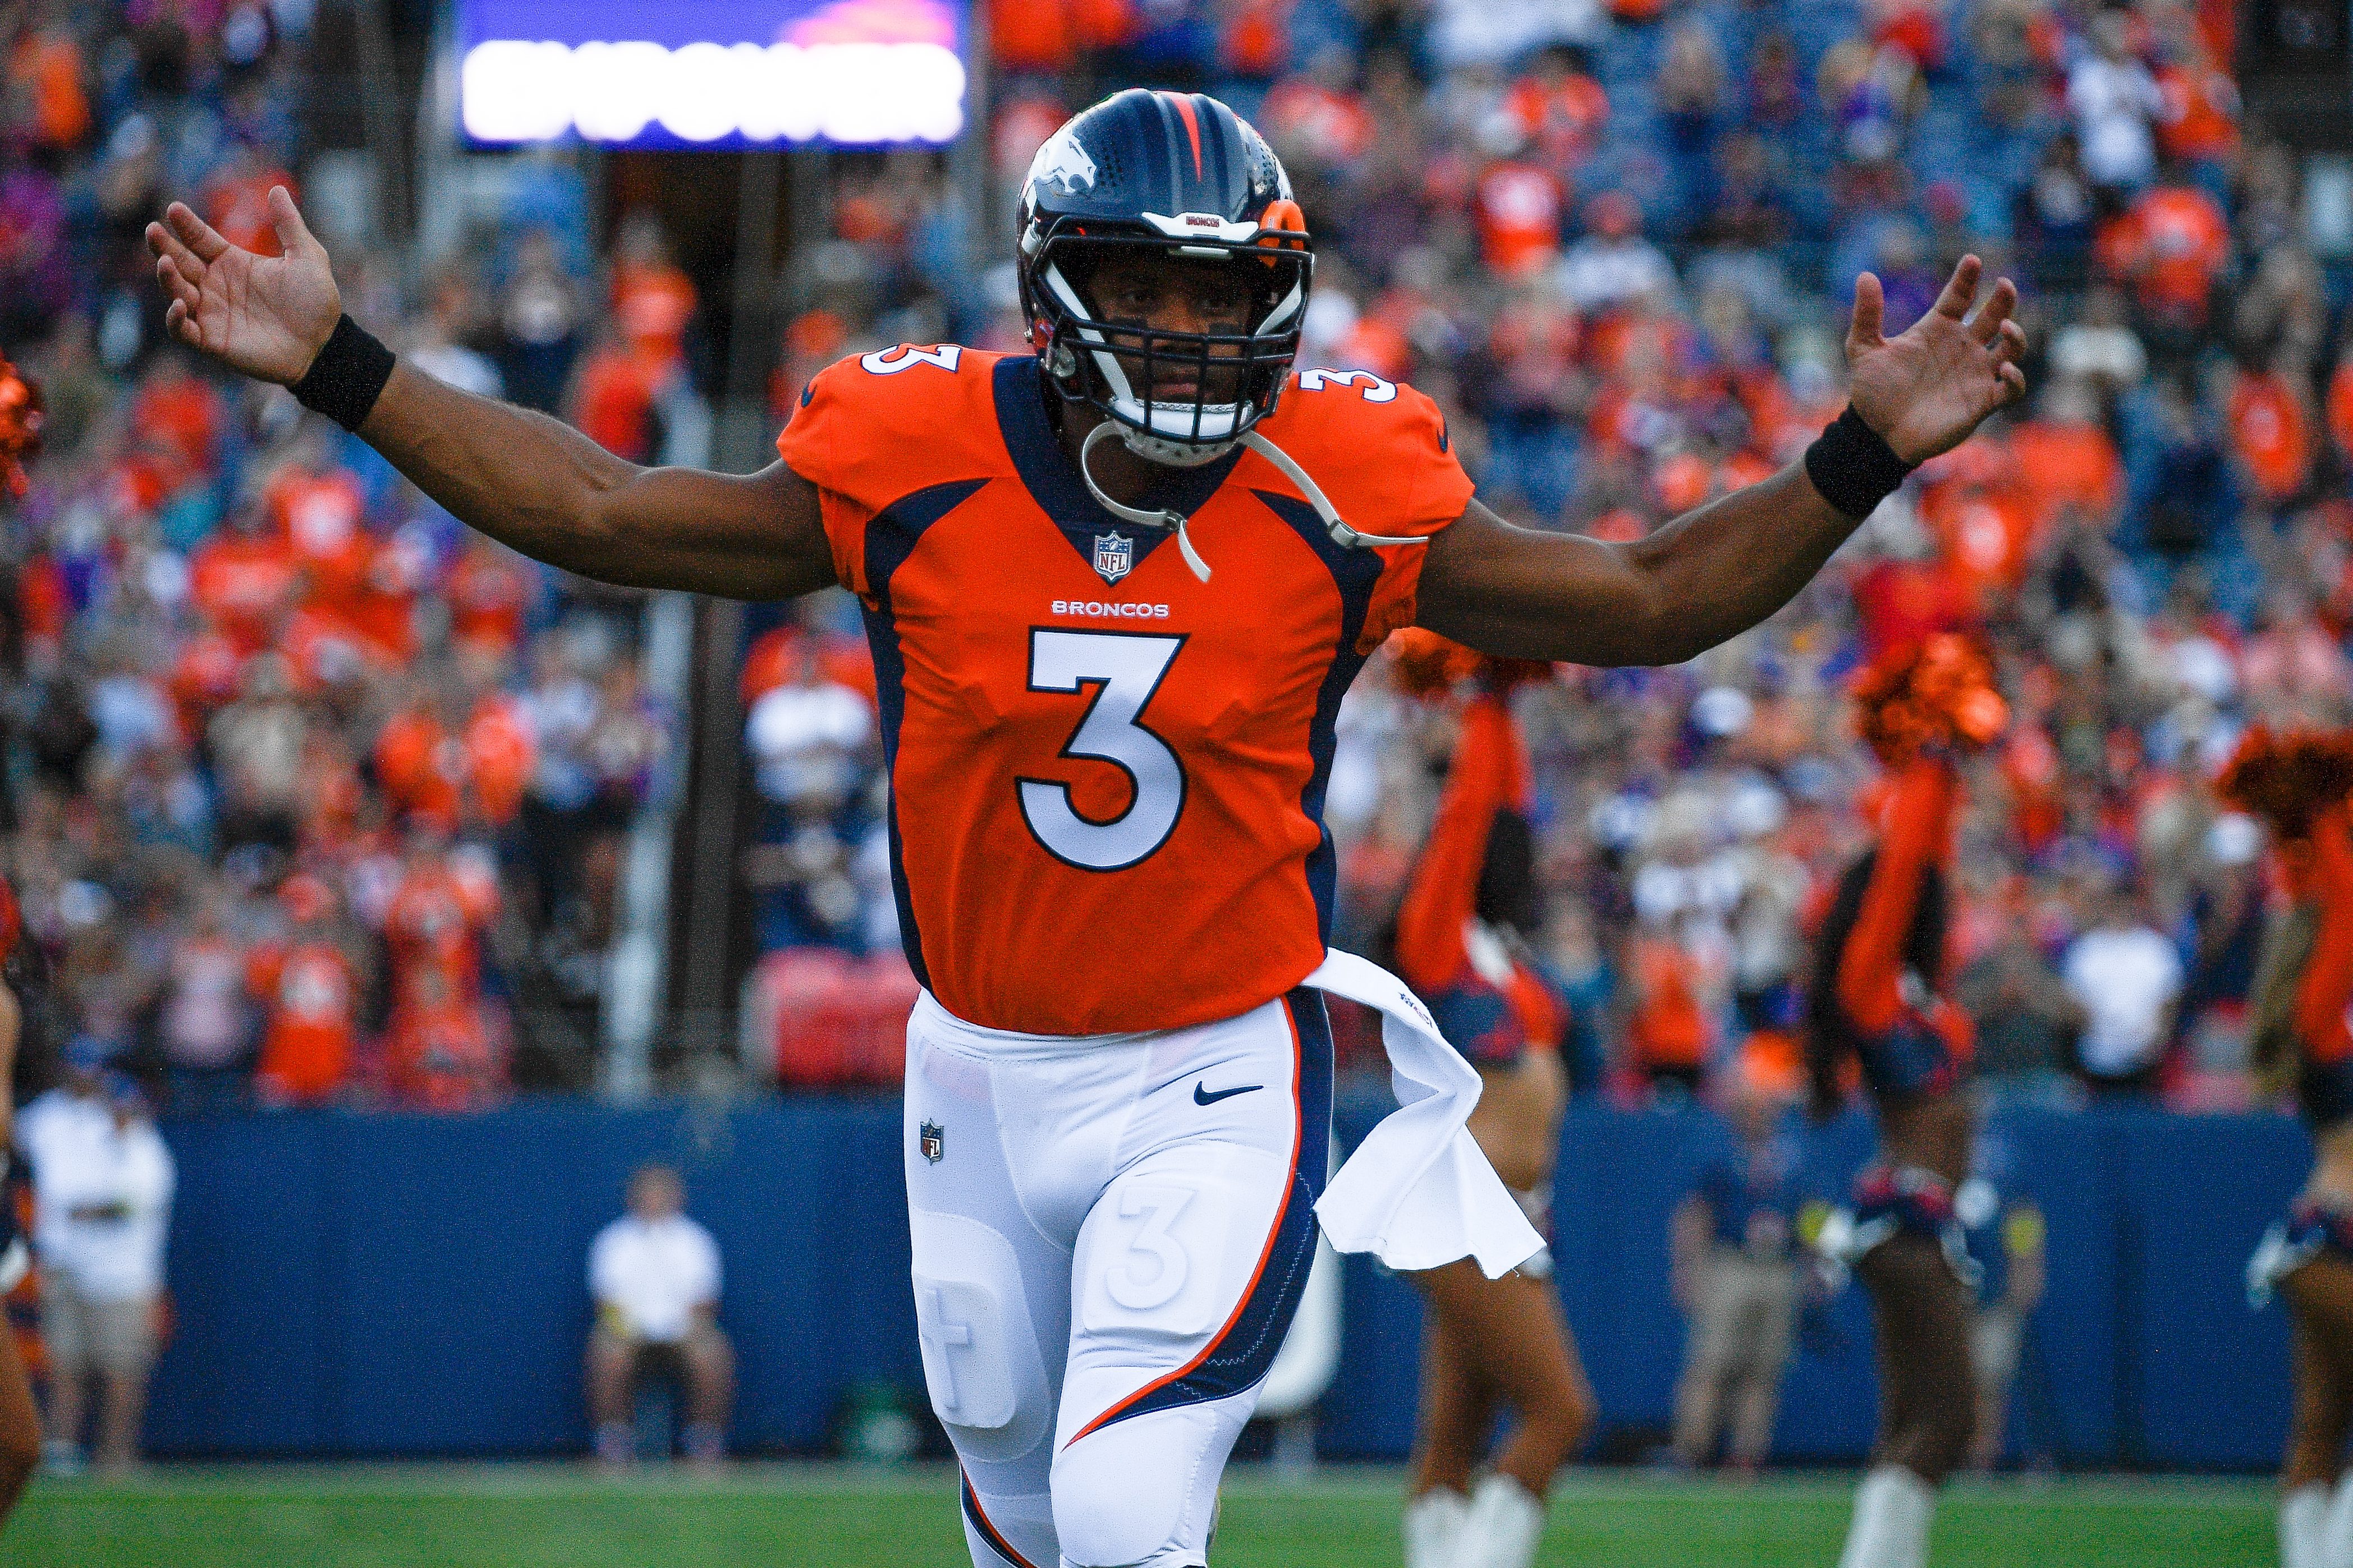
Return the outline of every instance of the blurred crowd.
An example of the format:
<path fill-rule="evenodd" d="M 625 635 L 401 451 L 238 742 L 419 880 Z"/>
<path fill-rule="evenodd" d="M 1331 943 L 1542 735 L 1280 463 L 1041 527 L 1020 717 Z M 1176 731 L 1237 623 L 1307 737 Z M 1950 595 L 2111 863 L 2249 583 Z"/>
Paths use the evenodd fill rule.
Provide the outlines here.
<path fill-rule="evenodd" d="M 183 198 L 235 243 L 275 254 L 263 197 L 310 166 L 311 97 L 321 92 L 309 0 L 13 1 L 0 6 L 0 348 L 45 389 L 46 449 L 23 496 L 0 500 L 0 722 L 5 726 L 5 869 L 21 897 L 39 1019 L 24 1070 L 128 1071 L 178 1111 L 354 1100 L 457 1110 L 493 1103 L 515 1087 L 583 1087 L 591 1077 L 624 837 L 675 752 L 671 720 L 641 682 L 638 604 L 554 575 L 464 529 L 357 442 L 275 390 L 210 374 L 164 338 L 142 226 Z M 552 165 L 445 268 L 406 279 L 397 251 L 351 246 L 338 258 L 346 310 L 445 380 L 565 414 L 632 458 L 652 455 L 682 388 L 692 291 L 643 223 L 619 234 L 608 269 L 596 273 L 579 177 Z"/>
<path fill-rule="evenodd" d="M 1549 961 L 1573 1014 L 1572 1073 L 1582 1091 L 1673 1095 L 1728 1067 L 1768 1086 L 1792 1084 L 1811 920 L 1873 825 L 1876 771 L 1852 736 L 1844 684 L 1877 651 L 1944 627 L 1989 638 L 2018 722 L 1970 771 L 1950 958 L 1990 1079 L 2021 1097 L 2154 1096 L 2188 1109 L 2246 1102 L 2244 1004 L 2268 884 L 2260 829 L 2216 805 L 2207 782 L 2246 723 L 2348 721 L 2353 371 L 2346 235 L 2315 232 L 2299 158 L 2240 104 L 2232 6 L 2221 0 L 995 0 L 989 31 L 1001 69 L 989 148 L 997 195 L 976 237 L 985 256 L 1006 257 L 1015 191 L 1033 151 L 1071 110 L 1133 80 L 1215 91 L 1256 121 L 1283 155 L 1319 243 L 1303 363 L 1364 367 L 1435 396 L 1485 503 L 1523 524 L 1625 541 L 1789 462 L 1842 404 L 1841 346 L 1857 271 L 1883 279 L 1893 332 L 1917 317 L 1965 252 L 2021 283 L 2032 395 L 1960 449 L 1923 469 L 1780 616 L 1683 668 L 1567 670 L 1516 699 L 1535 754 Z M 872 951 L 892 925 L 875 834 L 872 720 L 847 627 L 820 605 L 775 636 L 799 651 L 751 715 L 776 890 L 765 942 Z M 960 268 L 962 216 L 936 161 L 895 153 L 842 161 L 830 242 L 802 268 L 774 386 L 779 421 L 807 375 L 836 356 L 899 340 L 1019 343 L 1010 266 Z M 1377 662 L 1345 705 L 1327 810 L 1344 855 L 1337 944 L 1376 952 L 1431 809 L 1452 721 L 1398 694 Z"/>
<path fill-rule="evenodd" d="M 1788 610 L 1751 634 L 1674 669 L 1563 672 L 1516 698 L 1535 754 L 1547 962 L 1571 1009 L 1571 1072 L 1581 1091 L 1672 1095 L 1724 1068 L 1789 1083 L 1811 919 L 1872 824 L 1875 772 L 1851 732 L 1844 682 L 1880 649 L 1948 626 L 1988 637 L 2018 722 L 1970 771 L 1951 954 L 1987 1072 L 2014 1094 L 2158 1096 L 2185 1109 L 2245 1102 L 2243 1004 L 2268 888 L 2261 830 L 2215 805 L 2207 781 L 2245 724 L 2353 721 L 2350 236 L 2323 232 L 2299 157 L 2240 104 L 2225 0 L 995 0 L 987 201 L 974 211 L 938 153 L 837 153 L 791 271 L 767 384 L 774 426 L 823 364 L 894 341 L 1021 343 L 1009 252 L 1015 194 L 1033 151 L 1075 107 L 1134 80 L 1219 92 L 1264 130 L 1285 159 L 1319 244 L 1303 363 L 1360 366 L 1430 394 L 1486 503 L 1522 524 L 1626 541 L 1789 461 L 1842 404 L 1841 340 L 1858 270 L 1883 279 L 1892 333 L 1917 316 L 1966 251 L 2021 283 L 2031 396 L 1905 486 Z M 46 384 L 50 447 L 5 520 L 8 862 L 57 997 L 58 1041 L 144 1072 L 181 1106 L 363 1096 L 454 1107 L 586 1076 L 625 833 L 677 752 L 672 719 L 643 689 L 635 601 L 559 578 L 470 534 L 353 440 L 271 393 L 208 376 L 164 342 L 139 228 L 178 195 L 240 244 L 272 249 L 262 194 L 308 172 L 309 0 L 0 4 L 0 348 Z M 750 1054 L 797 1083 L 889 1076 L 893 1053 L 870 1016 L 902 1005 L 871 673 L 853 603 L 838 594 L 752 614 L 741 685 L 749 830 L 738 868 L 761 963 L 745 996 Z M 420 269 L 383 246 L 337 252 L 347 308 L 437 375 L 564 416 L 624 457 L 656 458 L 716 374 L 695 285 L 647 212 L 596 223 L 576 160 L 524 154 L 448 261 Z M 1433 802 L 1451 720 L 1398 693 L 1377 661 L 1344 709 L 1328 809 L 1344 863 L 1337 943 L 1377 951 Z"/>

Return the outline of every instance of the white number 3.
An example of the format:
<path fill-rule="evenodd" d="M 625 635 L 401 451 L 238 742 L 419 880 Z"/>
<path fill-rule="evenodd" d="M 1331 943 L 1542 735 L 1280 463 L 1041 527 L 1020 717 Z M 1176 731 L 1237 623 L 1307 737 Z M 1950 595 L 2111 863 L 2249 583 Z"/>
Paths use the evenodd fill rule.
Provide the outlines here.
<path fill-rule="evenodd" d="M 1186 638 L 1173 636 L 1071 632 L 1032 628 L 1028 688 L 1038 692 L 1076 692 L 1092 684 L 1099 689 L 1060 755 L 1097 759 L 1122 769 L 1134 787 L 1128 809 L 1109 822 L 1094 822 L 1076 813 L 1068 784 L 1023 778 L 1018 781 L 1018 802 L 1026 822 L 1038 840 L 1059 859 L 1082 868 L 1108 871 L 1133 866 L 1152 855 L 1167 840 L 1180 816 L 1187 789 L 1183 767 L 1168 744 L 1139 721 Z"/>
<path fill-rule="evenodd" d="M 1314 369 L 1300 373 L 1298 384 L 1302 391 L 1321 391 L 1331 385 L 1355 385 L 1362 384 L 1362 398 L 1368 403 L 1383 404 L 1394 401 L 1398 395 L 1397 385 L 1364 370 Z"/>
<path fill-rule="evenodd" d="M 933 348 L 921 348 L 904 343 L 862 355 L 860 362 L 863 369 L 877 375 L 893 374 L 917 364 L 929 364 L 954 374 L 956 370 L 962 349 L 960 345 L 947 344 Z"/>

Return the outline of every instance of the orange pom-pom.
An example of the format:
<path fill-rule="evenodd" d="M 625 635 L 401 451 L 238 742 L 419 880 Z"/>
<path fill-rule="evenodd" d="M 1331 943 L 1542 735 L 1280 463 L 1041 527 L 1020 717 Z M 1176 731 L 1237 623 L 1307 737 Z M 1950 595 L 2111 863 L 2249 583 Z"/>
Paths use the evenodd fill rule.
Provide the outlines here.
<path fill-rule="evenodd" d="M 1885 765 L 1901 767 L 1926 745 L 1940 745 L 1957 750 L 1978 750 L 1994 742 L 2008 726 L 2009 706 L 1995 687 L 1991 664 L 1983 648 L 1957 634 L 1938 634 L 1919 644 L 1893 650 L 1858 677 L 1853 688 L 1861 734 Z"/>
<path fill-rule="evenodd" d="M 2265 820 L 2283 839 L 2303 838 L 2309 832 L 2313 815 L 2328 805 L 2342 805 L 2353 792 L 2353 733 L 2294 731 L 2276 736 L 2261 723 L 2250 727 L 2215 784 L 2221 797 Z"/>
<path fill-rule="evenodd" d="M 0 482 L 12 496 L 22 496 L 29 486 L 24 467 L 38 451 L 44 415 L 40 390 L 5 359 L 0 359 Z"/>
<path fill-rule="evenodd" d="M 1409 696 L 1426 699 L 1443 695 L 1463 682 L 1475 679 L 1493 691 L 1507 691 L 1519 685 L 1552 679 L 1554 667 L 1545 661 L 1490 657 L 1422 627 L 1407 627 L 1397 633 L 1390 643 L 1395 654 L 1395 682 Z"/>
<path fill-rule="evenodd" d="M 1391 645 L 1395 652 L 1395 681 L 1407 695 L 1426 698 L 1443 694 L 1474 673 L 1481 658 L 1475 651 L 1421 627 L 1406 627 L 1396 634 Z"/>

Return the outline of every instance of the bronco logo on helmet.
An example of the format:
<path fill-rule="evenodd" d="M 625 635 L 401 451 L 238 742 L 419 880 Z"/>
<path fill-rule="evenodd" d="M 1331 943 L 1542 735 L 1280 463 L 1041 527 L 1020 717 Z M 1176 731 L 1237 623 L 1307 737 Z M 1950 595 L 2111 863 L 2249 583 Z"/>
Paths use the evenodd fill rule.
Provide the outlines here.
<path fill-rule="evenodd" d="M 1065 196 L 1094 186 L 1099 174 L 1095 163 L 1067 126 L 1043 144 L 1033 161 L 1029 178 L 1030 184 L 1050 183 Z"/>

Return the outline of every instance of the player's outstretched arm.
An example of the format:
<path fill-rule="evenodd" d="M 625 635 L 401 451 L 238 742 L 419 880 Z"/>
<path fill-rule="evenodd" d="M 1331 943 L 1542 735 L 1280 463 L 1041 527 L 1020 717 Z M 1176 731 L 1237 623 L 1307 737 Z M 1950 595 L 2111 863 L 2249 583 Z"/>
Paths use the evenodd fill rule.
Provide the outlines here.
<path fill-rule="evenodd" d="M 1490 654 L 1606 665 L 1657 665 L 1682 662 L 1767 618 L 1794 596 L 1863 520 L 1831 504 L 1800 462 L 1772 478 L 1680 517 L 1638 542 L 1620 544 L 1517 529 L 1474 501 L 1461 520 L 1433 537 L 1420 578 L 1419 624 Z M 1972 317 L 1981 265 L 1971 256 L 1960 263 L 1932 310 L 1892 341 L 1882 334 L 1883 293 L 1875 276 L 1861 275 L 1847 344 L 1853 412 L 1907 468 L 1957 446 L 1986 416 L 2022 394 L 2024 332 L 2010 317 L 2018 294 L 2005 278 Z"/>
<path fill-rule="evenodd" d="M 779 462 L 750 477 L 638 466 L 618 458 L 558 420 L 448 386 L 405 363 L 397 364 L 357 432 L 422 489 L 466 523 L 538 560 L 598 580 L 628 586 L 681 589 L 742 598 L 781 598 L 828 585 L 835 576 L 814 488 Z M 265 258 L 231 244 L 178 202 L 145 231 L 159 282 L 169 297 L 166 327 L 176 338 L 247 375 L 290 386 L 302 378 L 341 319 L 340 298 L 326 254 L 281 186 L 268 196 L 283 256 Z"/>

